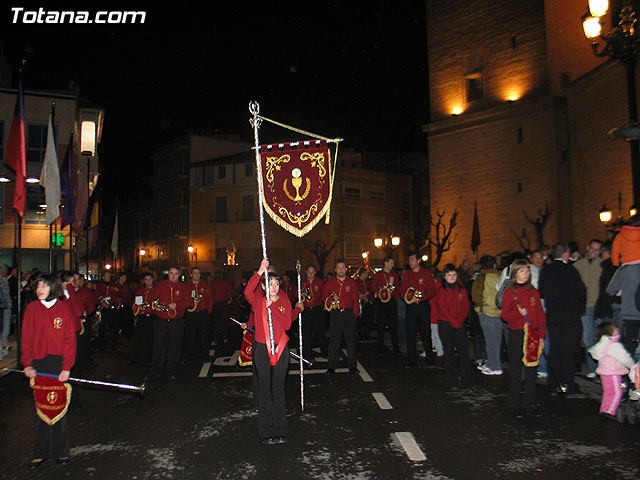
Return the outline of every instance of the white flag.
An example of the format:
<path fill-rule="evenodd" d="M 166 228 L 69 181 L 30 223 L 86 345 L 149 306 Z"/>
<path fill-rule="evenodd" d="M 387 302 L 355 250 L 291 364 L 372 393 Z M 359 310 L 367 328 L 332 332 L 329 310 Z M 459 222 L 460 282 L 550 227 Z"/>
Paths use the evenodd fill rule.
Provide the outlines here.
<path fill-rule="evenodd" d="M 111 245 L 111 250 L 113 251 L 114 255 L 114 262 L 117 258 L 118 254 L 118 213 L 116 210 L 116 213 L 113 233 Z"/>
<path fill-rule="evenodd" d="M 48 125 L 48 129 L 47 142 L 40 180 L 40 185 L 44 187 L 45 191 L 46 213 L 46 221 L 48 225 L 52 224 L 60 215 L 59 205 L 60 205 L 61 194 L 60 179 L 57 155 L 57 149 L 53 132 L 52 113 L 50 113 Z"/>

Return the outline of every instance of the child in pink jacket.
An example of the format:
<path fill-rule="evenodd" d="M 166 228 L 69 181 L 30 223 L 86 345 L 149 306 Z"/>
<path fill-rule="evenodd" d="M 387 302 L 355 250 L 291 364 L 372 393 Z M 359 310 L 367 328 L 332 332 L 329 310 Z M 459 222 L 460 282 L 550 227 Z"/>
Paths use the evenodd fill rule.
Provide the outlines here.
<path fill-rule="evenodd" d="M 596 372 L 600 376 L 603 390 L 603 394 L 600 409 L 600 415 L 615 420 L 616 413 L 623 394 L 621 383 L 622 376 L 627 374 L 635 362 L 619 341 L 619 331 L 613 322 L 604 322 L 596 327 L 596 344 L 588 350 L 591 355 L 599 363 Z"/>

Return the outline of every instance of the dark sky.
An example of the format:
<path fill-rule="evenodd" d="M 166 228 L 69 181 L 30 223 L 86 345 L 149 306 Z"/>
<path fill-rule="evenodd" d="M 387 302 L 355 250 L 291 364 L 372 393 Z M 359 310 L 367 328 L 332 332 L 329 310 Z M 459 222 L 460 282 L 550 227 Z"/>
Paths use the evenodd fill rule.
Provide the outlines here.
<path fill-rule="evenodd" d="M 258 7 L 248 2 L 235 2 L 236 7 L 218 5 L 223 2 L 209 2 L 198 6 L 173 2 L 170 10 L 129 2 L 119 5 L 115 2 L 97 6 L 94 2 L 75 8 L 72 2 L 11 3 L 1 7 L 0 40 L 5 41 L 5 56 L 12 65 L 26 57 L 25 88 L 65 88 L 73 81 L 81 90 L 81 95 L 103 105 L 106 110 L 103 141 L 104 157 L 111 169 L 134 165 L 143 170 L 154 147 L 190 131 L 238 134 L 251 142 L 248 105 L 251 99 L 260 101 L 262 115 L 323 135 L 344 137 L 344 147 L 383 151 L 393 154 L 426 150 L 421 127 L 428 119 L 428 105 L 425 9 L 422 1 L 374 2 L 312 2 L 318 10 L 308 10 L 299 3 L 262 2 Z M 13 25 L 11 7 L 17 5 L 30 9 L 45 4 L 47 10 L 113 10 L 146 10 L 145 25 Z M 266 126 L 260 131 L 266 141 L 297 140 L 291 133 Z"/>

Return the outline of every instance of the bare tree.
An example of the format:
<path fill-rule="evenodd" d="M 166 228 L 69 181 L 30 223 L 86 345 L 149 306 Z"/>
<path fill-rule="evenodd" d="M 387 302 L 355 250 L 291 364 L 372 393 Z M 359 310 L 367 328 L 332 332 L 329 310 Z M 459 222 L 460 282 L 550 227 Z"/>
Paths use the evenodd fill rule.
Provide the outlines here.
<path fill-rule="evenodd" d="M 544 240 L 544 229 L 549 219 L 553 212 L 553 209 L 549 205 L 545 205 L 545 209 L 538 209 L 537 213 L 540 215 L 533 220 L 531 219 L 523 209 L 523 214 L 525 218 L 533 227 L 535 231 L 537 248 L 542 248 L 543 245 L 545 245 Z"/>
<path fill-rule="evenodd" d="M 444 253 L 449 250 L 457 238 L 457 234 L 452 237 L 452 233 L 457 224 L 457 219 L 458 213 L 457 209 L 452 213 L 447 226 L 443 220 L 446 212 L 445 208 L 441 211 L 436 212 L 437 222 L 431 222 L 431 228 L 428 236 L 424 244 L 421 248 L 422 249 L 426 248 L 431 249 L 435 252 L 435 260 L 431 263 L 435 266 L 438 265 Z"/>
<path fill-rule="evenodd" d="M 324 274 L 324 267 L 329 256 L 337 244 L 339 240 L 335 240 L 334 242 L 330 244 L 324 241 L 324 239 L 317 239 L 313 242 L 303 238 L 303 242 L 305 249 L 314 255 L 318 263 L 318 270 L 319 274 Z"/>

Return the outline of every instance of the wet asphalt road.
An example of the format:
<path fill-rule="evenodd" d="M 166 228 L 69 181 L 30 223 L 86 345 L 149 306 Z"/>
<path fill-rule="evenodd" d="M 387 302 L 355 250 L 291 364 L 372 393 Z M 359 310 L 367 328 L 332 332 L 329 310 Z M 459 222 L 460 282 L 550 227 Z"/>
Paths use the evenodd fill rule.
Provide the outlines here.
<path fill-rule="evenodd" d="M 287 387 L 287 407 L 296 411 L 289 418 L 288 444 L 263 446 L 257 434 L 256 415 L 252 402 L 250 369 L 235 366 L 235 342 L 215 351 L 210 365 L 182 365 L 177 382 L 163 379 L 148 383 L 144 399 L 130 394 L 81 388 L 82 409 L 69 411 L 72 462 L 65 467 L 49 462 L 36 471 L 27 470 L 33 438 L 33 401 L 25 378 L 13 373 L 0 379 L 0 475 L 2 479 L 54 478 L 85 479 L 255 479 L 269 478 L 304 479 L 415 479 L 571 478 L 640 479 L 640 425 L 621 424 L 598 417 L 600 384 L 581 377 L 580 383 L 589 398 L 550 397 L 543 386 L 539 386 L 538 399 L 544 414 L 540 419 L 514 419 L 508 415 L 506 406 L 507 376 L 489 377 L 476 373 L 474 390 L 444 391 L 444 371 L 439 367 L 405 369 L 403 356 L 377 356 L 374 343 L 359 343 L 360 374 L 339 373 L 324 375 L 321 362 L 305 374 L 305 410 L 301 413 L 299 376 L 289 375 Z M 94 353 L 95 366 L 85 377 L 140 385 L 146 368 L 126 365 L 131 349 L 124 341 L 118 353 Z M 292 363 L 291 370 L 297 374 L 298 366 Z"/>

